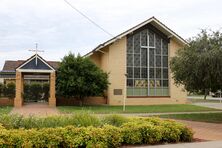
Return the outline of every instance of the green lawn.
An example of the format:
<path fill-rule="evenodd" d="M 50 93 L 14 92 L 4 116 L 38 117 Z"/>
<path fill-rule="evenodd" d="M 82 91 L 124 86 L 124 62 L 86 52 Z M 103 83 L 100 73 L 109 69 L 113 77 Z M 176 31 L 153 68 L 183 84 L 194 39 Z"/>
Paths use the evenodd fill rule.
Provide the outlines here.
<path fill-rule="evenodd" d="M 72 113 L 83 112 L 83 111 L 92 113 L 155 113 L 174 112 L 188 112 L 207 111 L 214 111 L 218 109 L 215 109 L 204 107 L 194 105 L 186 104 L 178 104 L 174 105 L 158 105 L 140 106 L 126 106 L 126 111 L 124 112 L 122 110 L 122 106 L 85 106 L 81 107 L 77 106 L 61 106 L 57 108 L 63 113 Z"/>
<path fill-rule="evenodd" d="M 9 111 L 11 111 L 13 107 L 9 106 L 3 106 L 5 107 L 0 107 L 0 114 L 7 114 L 11 112 Z"/>
<path fill-rule="evenodd" d="M 198 114 L 185 114 L 169 115 L 164 115 L 158 116 L 164 118 L 179 119 L 183 120 L 198 121 L 203 122 L 218 123 L 222 123 L 222 113 L 202 113 Z"/>

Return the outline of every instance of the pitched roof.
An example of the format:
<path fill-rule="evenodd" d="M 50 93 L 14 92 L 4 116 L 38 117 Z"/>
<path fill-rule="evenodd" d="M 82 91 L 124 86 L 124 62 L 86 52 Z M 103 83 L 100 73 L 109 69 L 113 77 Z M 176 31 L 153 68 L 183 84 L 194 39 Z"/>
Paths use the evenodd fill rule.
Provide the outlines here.
<path fill-rule="evenodd" d="M 170 29 L 165 25 L 157 19 L 154 17 L 152 17 L 147 20 L 137 25 L 122 33 L 103 43 L 99 45 L 90 52 L 83 56 L 86 56 L 84 57 L 90 56 L 94 52 L 100 50 L 100 49 L 105 47 L 105 46 L 109 45 L 125 36 L 132 33 L 133 32 L 142 27 L 148 24 L 150 24 L 152 25 L 162 32 L 166 35 L 168 36 L 166 37 L 172 38 L 172 37 L 176 39 L 179 42 L 183 44 L 188 44 L 187 41 Z"/>
<path fill-rule="evenodd" d="M 23 66 L 27 64 L 32 60 L 35 58 L 39 59 L 40 60 L 46 64 L 49 68 L 56 70 L 55 68 L 50 65 L 51 64 L 47 62 L 49 61 L 47 61 L 37 54 L 34 54 L 34 55 L 30 57 L 30 58 L 26 60 L 17 67 L 16 66 L 16 70 L 21 68 Z"/>
<path fill-rule="evenodd" d="M 9 60 L 5 61 L 5 63 L 3 67 L 2 71 L 7 71 L 8 72 L 17 70 L 16 69 L 16 68 L 23 64 L 23 63 L 27 61 L 28 60 L 18 60 L 16 61 Z M 47 61 L 47 63 L 51 65 L 54 69 L 58 69 L 59 67 L 59 63 L 61 62 L 55 61 Z"/>

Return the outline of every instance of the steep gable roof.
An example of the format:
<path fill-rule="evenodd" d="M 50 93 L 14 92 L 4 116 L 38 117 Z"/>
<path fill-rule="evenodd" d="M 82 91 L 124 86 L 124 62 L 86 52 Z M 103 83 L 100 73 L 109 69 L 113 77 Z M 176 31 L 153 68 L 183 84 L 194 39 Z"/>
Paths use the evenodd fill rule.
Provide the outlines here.
<path fill-rule="evenodd" d="M 152 17 L 147 20 L 137 25 L 122 33 L 103 43 L 99 45 L 90 52 L 85 55 L 85 57 L 90 56 L 94 52 L 99 50 L 104 47 L 109 45 L 125 36 L 132 33 L 138 29 L 148 24 L 150 24 L 157 28 L 160 31 L 165 34 L 168 38 L 172 38 L 172 37 L 176 39 L 176 41 L 177 41 L 183 44 L 188 44 L 186 40 L 185 40 L 180 36 L 170 29 L 165 25 L 157 19 L 154 17 Z"/>
<path fill-rule="evenodd" d="M 55 70 L 51 65 L 40 56 L 37 54 L 34 55 L 25 61 L 16 68 L 16 70 L 23 69 L 33 69 L 48 70 Z"/>
<path fill-rule="evenodd" d="M 15 72 L 16 68 L 20 66 L 21 65 L 27 61 L 25 60 L 19 60 L 15 61 L 11 60 L 6 60 L 3 67 L 2 71 L 9 72 Z M 57 61 L 48 61 L 46 62 L 50 65 L 56 70 L 59 68 L 59 63 L 61 62 Z"/>

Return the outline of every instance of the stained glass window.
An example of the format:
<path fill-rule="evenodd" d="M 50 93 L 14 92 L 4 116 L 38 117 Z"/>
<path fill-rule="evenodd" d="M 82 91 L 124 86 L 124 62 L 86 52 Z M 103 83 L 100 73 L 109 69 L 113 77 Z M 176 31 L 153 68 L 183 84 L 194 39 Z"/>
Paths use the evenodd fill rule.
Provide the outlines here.
<path fill-rule="evenodd" d="M 169 92 L 168 88 L 169 84 L 168 77 L 168 41 L 157 33 L 157 32 L 147 28 L 141 31 L 131 35 L 127 37 L 127 95 L 130 96 L 169 96 Z"/>

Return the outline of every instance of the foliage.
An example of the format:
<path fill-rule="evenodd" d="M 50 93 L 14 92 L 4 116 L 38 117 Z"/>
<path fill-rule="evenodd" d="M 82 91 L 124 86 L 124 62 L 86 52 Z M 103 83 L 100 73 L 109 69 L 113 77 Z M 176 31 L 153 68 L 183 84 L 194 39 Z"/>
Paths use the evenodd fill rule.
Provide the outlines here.
<path fill-rule="evenodd" d="M 192 130 L 181 124 L 174 121 L 167 121 L 161 120 L 157 118 L 132 118 L 127 122 L 118 127 L 106 124 L 102 126 L 96 127 L 92 126 L 82 127 L 69 126 L 52 128 L 28 129 L 19 128 L 21 129 L 6 129 L 4 126 L 0 125 L 0 145 L 4 147 L 62 147 L 118 147 L 124 144 L 156 144 L 170 142 L 189 142 L 192 140 L 193 134 Z"/>
<path fill-rule="evenodd" d="M 119 127 L 120 126 L 124 123 L 129 122 L 129 119 L 123 116 L 114 114 L 114 115 L 105 116 L 102 120 L 103 123 L 106 124 L 107 124 Z"/>
<path fill-rule="evenodd" d="M 0 83 L 0 97 L 3 95 L 4 85 L 3 83 Z"/>
<path fill-rule="evenodd" d="M 0 109 L 0 117 L 3 113 L 3 116 L 5 114 L 9 114 L 11 111 L 13 107 L 11 106 L 1 106 Z"/>
<path fill-rule="evenodd" d="M 1 115 L 0 118 L 0 123 L 5 127 L 8 129 L 14 129 L 23 128 L 27 129 L 36 128 L 47 128 L 62 127 L 66 126 L 71 125 L 78 127 L 82 127 L 93 126 L 98 127 L 102 125 L 102 122 L 96 117 L 95 116 L 84 113 L 80 114 L 78 114 L 66 116 L 56 116 L 42 117 L 38 117 L 32 116 L 26 117 L 19 115 Z"/>
<path fill-rule="evenodd" d="M 15 97 L 15 83 L 11 82 L 12 83 L 4 84 L 3 87 L 3 96 L 6 97 L 10 98 L 11 99 Z"/>
<path fill-rule="evenodd" d="M 49 87 L 50 87 L 49 83 L 43 83 L 42 90 L 43 95 L 44 93 L 43 100 L 48 100 L 49 96 L 49 90 L 50 92 Z"/>
<path fill-rule="evenodd" d="M 43 100 L 47 100 L 49 96 L 49 83 L 31 82 L 33 83 L 25 83 L 24 86 L 24 99 L 27 100 L 32 100 L 36 101 L 40 99 L 41 98 Z"/>
<path fill-rule="evenodd" d="M 75 97 L 79 99 L 81 104 L 80 105 L 84 102 L 84 98 L 91 96 L 95 96 L 102 95 L 107 88 L 109 83 L 108 82 L 108 74 L 104 72 L 98 67 L 88 58 L 81 57 L 80 55 L 76 56 L 74 54 L 70 53 L 68 55 L 63 58 L 61 63 L 57 72 L 57 90 L 59 93 L 59 95 L 62 95 L 66 97 Z"/>
<path fill-rule="evenodd" d="M 170 64 L 171 69 L 175 83 L 179 85 L 182 84 L 188 92 L 193 93 L 200 93 L 205 94 L 205 98 L 209 91 L 214 92 L 222 88 L 222 57 L 222 34 L 218 31 L 209 33 L 205 30 L 204 30 L 194 38 L 190 40 L 189 44 L 183 48 L 178 50 L 176 56 L 171 59 Z"/>

